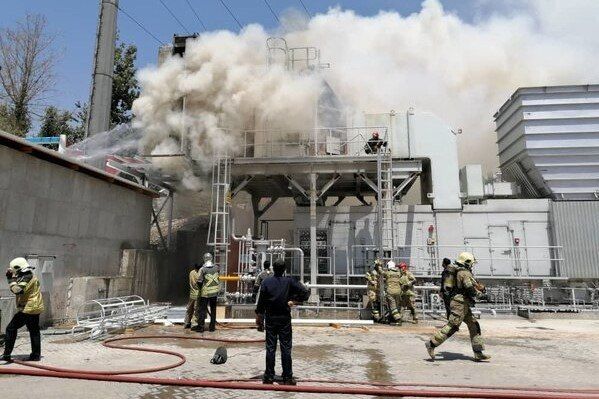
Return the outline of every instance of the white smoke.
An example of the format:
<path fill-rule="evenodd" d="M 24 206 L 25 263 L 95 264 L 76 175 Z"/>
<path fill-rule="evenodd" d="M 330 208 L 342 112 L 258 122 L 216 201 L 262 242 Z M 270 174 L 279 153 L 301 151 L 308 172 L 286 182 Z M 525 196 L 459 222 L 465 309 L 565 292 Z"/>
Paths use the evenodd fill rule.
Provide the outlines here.
<path fill-rule="evenodd" d="M 593 83 L 599 79 L 599 31 L 594 20 L 599 11 L 599 2 L 579 0 L 572 1 L 536 0 L 503 3 L 509 6 L 498 8 L 496 2 L 478 1 L 479 10 L 486 10 L 486 15 L 475 18 L 475 22 L 467 22 L 444 10 L 438 0 L 425 0 L 419 12 L 408 16 L 386 11 L 371 17 L 361 16 L 352 11 L 335 8 L 304 23 L 292 17 L 280 28 L 291 47 L 314 46 L 320 48 L 323 60 L 331 63 L 331 68 L 323 73 L 329 84 L 349 107 L 371 113 L 404 110 L 411 106 L 433 112 L 453 126 L 464 129 L 459 144 L 461 163 L 482 163 L 489 170 L 497 165 L 493 114 L 517 87 Z M 256 120 L 272 122 L 276 126 L 297 128 L 312 118 L 315 96 L 319 94 L 321 82 L 317 76 L 291 73 L 281 68 L 265 69 L 267 33 L 258 25 L 251 25 L 238 34 L 222 31 L 205 34 L 188 46 L 184 60 L 173 58 L 157 69 L 144 70 L 140 76 L 143 87 L 142 97 L 135 102 L 136 125 L 145 131 L 143 147 L 151 152 L 166 140 L 178 139 L 185 130 L 193 158 L 201 163 L 209 158 L 213 150 L 234 145 L 231 138 L 219 130 L 219 126 L 242 127 L 253 126 Z M 187 98 L 185 119 L 173 104 L 183 96 Z"/>

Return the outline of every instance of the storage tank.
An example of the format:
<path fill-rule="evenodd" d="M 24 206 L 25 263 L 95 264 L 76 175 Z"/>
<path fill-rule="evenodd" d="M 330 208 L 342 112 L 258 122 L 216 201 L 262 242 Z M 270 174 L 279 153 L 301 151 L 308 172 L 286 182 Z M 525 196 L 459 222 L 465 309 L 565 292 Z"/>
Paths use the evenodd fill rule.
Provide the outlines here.
<path fill-rule="evenodd" d="M 526 196 L 535 198 L 548 197 L 557 200 L 599 200 L 599 85 L 576 85 L 520 88 L 504 103 L 495 115 L 500 167 L 505 177 L 518 183 Z"/>

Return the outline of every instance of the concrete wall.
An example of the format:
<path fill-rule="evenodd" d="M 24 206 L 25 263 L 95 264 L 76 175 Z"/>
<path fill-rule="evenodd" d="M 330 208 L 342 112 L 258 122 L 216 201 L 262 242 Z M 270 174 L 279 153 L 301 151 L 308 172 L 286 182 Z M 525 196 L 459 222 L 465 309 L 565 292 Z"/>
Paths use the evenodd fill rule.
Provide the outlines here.
<path fill-rule="evenodd" d="M 125 248 L 147 248 L 149 244 L 149 234 L 152 197 L 32 156 L 0 145 L 0 265 L 5 265 L 14 257 L 32 254 L 56 257 L 35 271 L 41 276 L 48 294 L 48 317 L 55 320 L 65 317 L 69 279 L 78 276 L 113 276 L 119 274 L 121 250 Z M 7 288 L 5 279 L 0 279 L 0 292 Z"/>

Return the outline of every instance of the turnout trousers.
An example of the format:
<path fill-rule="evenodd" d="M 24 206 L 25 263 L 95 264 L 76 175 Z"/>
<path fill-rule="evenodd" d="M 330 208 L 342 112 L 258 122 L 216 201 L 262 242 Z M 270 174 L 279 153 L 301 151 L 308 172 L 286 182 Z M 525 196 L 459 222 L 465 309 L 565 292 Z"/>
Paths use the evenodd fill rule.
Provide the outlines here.
<path fill-rule="evenodd" d="M 186 315 L 184 320 L 184 324 L 189 324 L 195 321 L 197 321 L 197 319 L 195 316 L 195 311 L 197 304 L 197 299 L 189 298 L 186 310 Z"/>
<path fill-rule="evenodd" d="M 216 316 L 217 298 L 216 296 L 210 297 L 206 297 L 198 296 L 196 307 L 196 317 L 198 325 L 203 330 L 207 311 L 207 307 L 210 306 L 210 321 L 209 328 L 214 330 L 216 322 Z"/>
<path fill-rule="evenodd" d="M 14 316 L 6 328 L 6 338 L 4 352 L 5 357 L 11 355 L 16 341 L 18 329 L 24 326 L 26 326 L 29 332 L 31 344 L 31 355 L 37 357 L 41 356 L 41 339 L 39 323 L 39 314 L 27 314 L 22 312 L 18 312 Z"/>
<path fill-rule="evenodd" d="M 472 313 L 471 308 L 469 303 L 467 303 L 462 295 L 456 295 L 451 299 L 450 306 L 450 312 L 447 324 L 435 333 L 430 340 L 435 347 L 439 346 L 459 330 L 461 323 L 465 323 L 469 331 L 472 348 L 474 352 L 482 352 L 484 349 L 484 344 L 481 333 L 480 325 Z"/>
<path fill-rule="evenodd" d="M 292 366 L 292 337 L 291 316 L 270 316 L 266 315 L 265 326 L 266 336 L 265 340 L 266 354 L 266 366 L 264 374 L 264 379 L 273 379 L 275 374 L 275 362 L 276 358 L 277 340 L 280 344 L 282 368 L 282 375 L 283 379 L 289 379 L 293 377 Z"/>

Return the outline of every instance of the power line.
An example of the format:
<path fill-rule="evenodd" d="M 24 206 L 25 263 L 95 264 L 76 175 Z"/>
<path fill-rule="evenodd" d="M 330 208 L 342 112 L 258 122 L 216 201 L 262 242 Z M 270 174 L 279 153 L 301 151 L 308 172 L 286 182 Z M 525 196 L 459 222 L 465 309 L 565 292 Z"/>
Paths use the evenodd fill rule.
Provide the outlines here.
<path fill-rule="evenodd" d="M 204 31 L 208 31 L 207 30 L 205 25 L 192 5 L 189 0 L 186 0 L 187 3 L 189 7 L 192 11 L 201 25 Z"/>
<path fill-rule="evenodd" d="M 192 34 L 191 33 L 182 23 L 164 2 L 163 0 L 158 0 L 169 13 L 178 23 L 188 34 Z"/>
<path fill-rule="evenodd" d="M 312 16 L 311 14 L 304 3 L 303 0 L 299 0 L 300 3 L 308 16 L 309 17 L 311 18 Z"/>
<path fill-rule="evenodd" d="M 243 27 L 241 23 L 239 21 L 235 16 L 229 7 L 225 4 L 224 0 L 219 0 L 220 2 L 223 6 L 228 12 L 238 25 L 241 30 Z"/>
<path fill-rule="evenodd" d="M 139 22 L 128 13 L 127 13 L 119 4 L 118 9 L 132 21 L 136 24 L 146 33 L 150 36 L 157 42 L 162 45 L 166 44 L 163 42 L 154 35 Z"/>
<path fill-rule="evenodd" d="M 280 23 L 279 19 L 277 15 L 272 8 L 268 1 L 269 0 L 264 0 L 264 2 L 274 17 L 277 22 Z"/>

